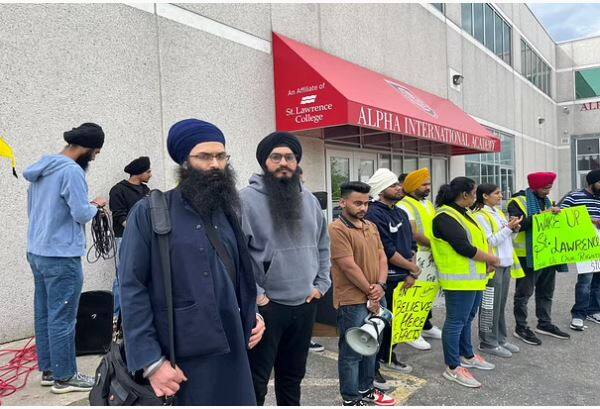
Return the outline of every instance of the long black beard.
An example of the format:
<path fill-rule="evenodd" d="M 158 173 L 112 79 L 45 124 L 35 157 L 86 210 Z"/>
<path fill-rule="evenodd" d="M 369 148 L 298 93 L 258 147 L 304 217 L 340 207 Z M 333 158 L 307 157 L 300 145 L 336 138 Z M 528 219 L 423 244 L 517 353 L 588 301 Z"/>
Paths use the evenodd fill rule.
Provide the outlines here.
<path fill-rule="evenodd" d="M 298 225 L 301 220 L 303 206 L 299 171 L 296 171 L 291 178 L 277 178 L 268 172 L 265 172 L 263 178 L 268 198 L 268 202 L 270 213 L 277 228 L 294 227 Z"/>
<path fill-rule="evenodd" d="M 86 172 L 92 159 L 93 151 L 90 151 L 76 159 L 76 163 Z"/>
<path fill-rule="evenodd" d="M 195 210 L 203 216 L 211 216 L 216 210 L 221 209 L 228 215 L 239 215 L 241 207 L 240 200 L 236 186 L 236 177 L 235 170 L 228 164 L 224 170 L 214 170 L 204 171 L 192 168 L 179 167 L 179 188 L 183 197 L 189 202 Z"/>

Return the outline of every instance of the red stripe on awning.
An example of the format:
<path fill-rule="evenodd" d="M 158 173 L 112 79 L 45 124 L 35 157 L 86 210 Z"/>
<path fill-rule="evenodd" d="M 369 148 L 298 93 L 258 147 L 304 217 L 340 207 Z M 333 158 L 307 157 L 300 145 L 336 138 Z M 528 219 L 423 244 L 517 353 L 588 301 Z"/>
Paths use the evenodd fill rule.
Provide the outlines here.
<path fill-rule="evenodd" d="M 458 107 L 448 100 L 331 55 L 273 32 L 273 49 L 277 130 L 290 132 L 346 125 L 374 129 L 393 134 L 400 134 L 453 146 L 452 153 L 457 154 L 484 152 L 499 152 L 501 148 L 500 140 Z"/>

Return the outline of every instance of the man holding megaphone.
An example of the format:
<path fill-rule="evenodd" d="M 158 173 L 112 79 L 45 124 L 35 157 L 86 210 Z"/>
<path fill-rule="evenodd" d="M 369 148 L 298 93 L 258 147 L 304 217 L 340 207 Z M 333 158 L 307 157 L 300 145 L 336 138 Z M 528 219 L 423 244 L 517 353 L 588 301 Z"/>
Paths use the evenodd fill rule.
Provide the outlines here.
<path fill-rule="evenodd" d="M 367 355 L 358 353 L 349 344 L 349 334 L 358 332 L 348 330 L 362 326 L 370 315 L 380 313 L 381 309 L 380 303 L 385 293 L 384 288 L 388 273 L 387 260 L 376 225 L 364 219 L 368 209 L 370 185 L 360 182 L 348 182 L 341 185 L 341 195 L 340 206 L 342 210 L 341 216 L 329 225 L 331 249 L 334 306 L 337 310 L 337 320 L 339 331 L 339 350 L 338 365 L 340 389 L 344 406 L 365 406 L 368 401 L 380 406 L 390 406 L 395 404 L 395 400 L 373 386 L 376 358 L 376 354 Z M 372 341 L 365 336 L 365 341 Z"/>

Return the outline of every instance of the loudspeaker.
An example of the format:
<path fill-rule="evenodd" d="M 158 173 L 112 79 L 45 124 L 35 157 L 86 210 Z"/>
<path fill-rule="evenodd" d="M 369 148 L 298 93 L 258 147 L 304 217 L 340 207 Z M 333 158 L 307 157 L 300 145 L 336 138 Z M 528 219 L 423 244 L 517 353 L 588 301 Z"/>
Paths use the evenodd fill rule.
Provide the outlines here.
<path fill-rule="evenodd" d="M 104 354 L 108 351 L 111 343 L 112 335 L 113 307 L 113 296 L 111 292 L 107 291 L 89 291 L 81 294 L 77 316 L 77 320 L 75 332 L 76 355 L 79 356 L 83 355 Z"/>
<path fill-rule="evenodd" d="M 393 316 L 391 312 L 382 306 L 378 314 L 371 314 L 365 319 L 365 323 L 360 327 L 349 328 L 345 335 L 347 344 L 357 353 L 364 356 L 371 356 L 376 354 L 379 350 L 381 338 L 385 325 L 391 323 Z"/>

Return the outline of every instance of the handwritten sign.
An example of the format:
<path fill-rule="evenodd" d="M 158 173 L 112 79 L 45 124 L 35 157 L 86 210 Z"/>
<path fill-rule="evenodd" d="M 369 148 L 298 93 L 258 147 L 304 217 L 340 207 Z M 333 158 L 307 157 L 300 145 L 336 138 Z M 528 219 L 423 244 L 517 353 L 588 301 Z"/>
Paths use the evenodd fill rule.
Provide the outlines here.
<path fill-rule="evenodd" d="M 534 269 L 538 270 L 545 267 L 563 264 L 574 263 L 600 259 L 600 238 L 585 206 L 578 206 L 562 210 L 559 214 L 544 213 L 533 216 L 533 238 L 532 242 L 533 252 Z"/>
<path fill-rule="evenodd" d="M 396 344 L 414 341 L 420 336 L 428 315 L 432 308 L 434 300 L 440 289 L 439 283 L 435 282 L 428 282 L 419 280 L 409 289 L 404 289 L 404 283 L 400 284 L 394 291 L 393 300 L 392 340 L 392 346 Z"/>
<path fill-rule="evenodd" d="M 432 252 L 428 251 L 423 251 L 421 250 L 417 252 L 416 260 L 417 266 L 421 269 L 421 273 L 418 279 L 419 281 L 432 282 L 437 282 L 438 280 L 437 268 L 433 258 Z"/>

